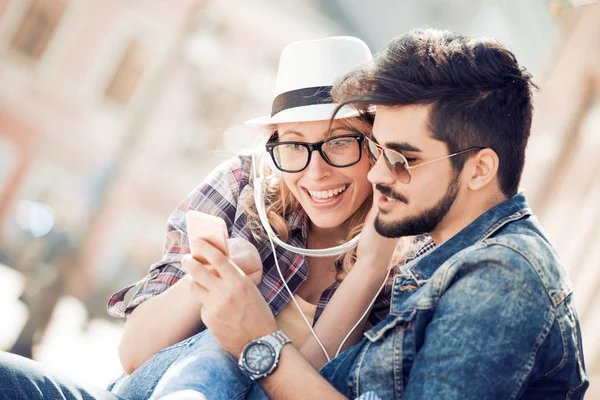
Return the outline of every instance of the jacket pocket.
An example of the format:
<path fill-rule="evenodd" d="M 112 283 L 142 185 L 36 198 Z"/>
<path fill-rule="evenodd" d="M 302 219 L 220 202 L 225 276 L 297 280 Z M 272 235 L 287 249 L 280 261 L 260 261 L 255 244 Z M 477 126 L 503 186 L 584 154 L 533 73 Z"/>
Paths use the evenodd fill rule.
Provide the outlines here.
<path fill-rule="evenodd" d="M 356 365 L 352 381 L 354 394 L 358 395 L 370 391 L 374 391 L 382 398 L 402 398 L 407 377 L 412 367 L 415 356 L 414 334 L 415 336 L 414 324 L 417 314 L 417 309 L 412 308 L 389 316 L 383 321 L 365 334 L 369 342 Z"/>
<path fill-rule="evenodd" d="M 383 320 L 377 325 L 365 333 L 365 336 L 372 342 L 376 342 L 386 335 L 387 332 L 392 329 L 399 330 L 406 330 L 411 326 L 416 316 L 417 310 L 414 308 L 410 308 L 399 312 L 392 312 Z"/>

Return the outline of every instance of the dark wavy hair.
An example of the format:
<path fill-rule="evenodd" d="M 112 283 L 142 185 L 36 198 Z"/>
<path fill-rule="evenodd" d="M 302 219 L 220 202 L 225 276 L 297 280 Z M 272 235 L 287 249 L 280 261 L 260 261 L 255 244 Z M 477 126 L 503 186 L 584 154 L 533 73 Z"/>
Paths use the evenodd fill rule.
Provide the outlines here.
<path fill-rule="evenodd" d="M 450 32 L 431 29 L 420 29 L 411 31 L 395 38 L 375 57 L 373 64 L 346 76 L 333 90 L 335 101 L 341 105 L 351 104 L 364 110 L 373 105 L 396 107 L 411 105 L 430 105 L 429 129 L 435 139 L 445 142 L 450 154 L 467 148 L 479 146 L 493 149 L 499 157 L 498 181 L 501 190 L 508 198 L 517 192 L 525 161 L 525 150 L 530 133 L 533 109 L 532 100 L 532 88 L 537 88 L 530 75 L 517 61 L 513 54 L 493 39 L 471 37 Z M 452 158 L 452 164 L 457 173 L 461 171 L 467 158 L 474 155 L 470 153 Z"/>

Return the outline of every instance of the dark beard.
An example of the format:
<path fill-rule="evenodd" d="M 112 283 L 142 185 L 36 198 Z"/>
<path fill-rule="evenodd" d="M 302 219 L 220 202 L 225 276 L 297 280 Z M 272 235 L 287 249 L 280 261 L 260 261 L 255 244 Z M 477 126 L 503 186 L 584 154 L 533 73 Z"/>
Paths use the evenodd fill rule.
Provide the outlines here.
<path fill-rule="evenodd" d="M 433 231 L 446 215 L 457 197 L 460 186 L 458 176 L 454 176 L 444 196 L 437 204 L 418 215 L 403 220 L 390 222 L 383 222 L 378 214 L 375 220 L 374 226 L 377 232 L 384 237 L 395 238 L 418 235 Z"/>

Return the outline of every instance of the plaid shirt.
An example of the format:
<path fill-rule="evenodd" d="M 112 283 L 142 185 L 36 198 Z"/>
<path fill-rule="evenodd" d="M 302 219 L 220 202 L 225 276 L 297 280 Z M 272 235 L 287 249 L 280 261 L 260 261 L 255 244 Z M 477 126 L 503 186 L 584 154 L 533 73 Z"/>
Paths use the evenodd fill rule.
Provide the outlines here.
<path fill-rule="evenodd" d="M 108 313 L 116 317 L 123 317 L 144 301 L 165 291 L 183 277 L 186 273 L 181 264 L 182 257 L 190 252 L 184 214 L 190 210 L 197 210 L 220 217 L 225 221 L 231 238 L 238 237 L 248 240 L 254 244 L 259 252 L 263 263 L 263 276 L 258 288 L 275 316 L 286 306 L 291 299 L 284 287 L 276 268 L 269 240 L 257 240 L 250 231 L 244 206 L 247 200 L 253 196 L 251 163 L 251 156 L 240 155 L 220 165 L 206 178 L 202 184 L 189 194 L 168 219 L 167 234 L 163 259 L 150 267 L 149 274 L 139 282 L 128 286 L 111 296 L 108 303 Z M 292 292 L 296 293 L 308 275 L 307 258 L 276 246 L 278 260 L 284 277 Z M 287 221 L 290 231 L 288 243 L 297 247 L 306 248 L 308 218 L 305 213 L 301 212 L 288 216 Z M 391 273 L 385 288 L 380 295 L 369 318 L 369 324 L 374 325 L 389 314 L 391 286 L 394 274 Z M 340 283 L 336 282 L 323 292 L 318 303 L 313 324 L 317 321 Z M 131 300 L 127 303 L 124 298 L 133 288 L 137 288 Z"/>

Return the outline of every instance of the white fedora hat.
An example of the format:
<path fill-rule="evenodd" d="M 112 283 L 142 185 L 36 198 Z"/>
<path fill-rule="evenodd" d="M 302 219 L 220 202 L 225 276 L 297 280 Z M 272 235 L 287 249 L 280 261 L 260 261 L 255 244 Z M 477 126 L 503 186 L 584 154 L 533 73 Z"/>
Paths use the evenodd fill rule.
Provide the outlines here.
<path fill-rule="evenodd" d="M 272 110 L 270 115 L 245 121 L 248 126 L 260 126 L 288 122 L 299 122 L 329 120 L 337 105 L 333 103 L 330 94 L 331 89 L 336 80 L 351 71 L 370 62 L 372 58 L 371 52 L 367 45 L 360 39 L 352 37 L 332 37 L 323 39 L 294 42 L 283 49 L 280 59 L 276 81 Z M 353 107 L 345 106 L 336 115 L 336 119 L 358 116 L 358 112 Z"/>

